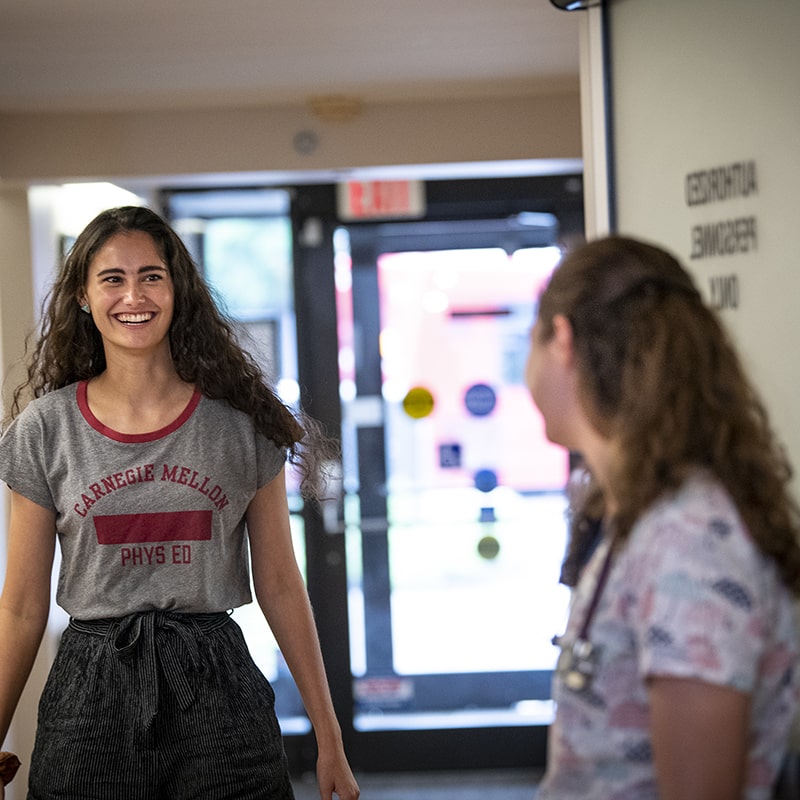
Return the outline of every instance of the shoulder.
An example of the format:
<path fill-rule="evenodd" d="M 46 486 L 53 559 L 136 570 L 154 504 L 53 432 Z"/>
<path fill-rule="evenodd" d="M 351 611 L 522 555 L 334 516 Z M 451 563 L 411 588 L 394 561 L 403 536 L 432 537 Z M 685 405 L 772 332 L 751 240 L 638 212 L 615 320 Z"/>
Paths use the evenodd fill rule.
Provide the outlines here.
<path fill-rule="evenodd" d="M 60 389 L 50 392 L 39 399 L 40 406 L 43 410 L 68 408 L 73 409 L 77 412 L 79 409 L 79 400 L 81 392 L 81 388 L 86 386 L 86 382 L 77 382 L 68 385 Z"/>
<path fill-rule="evenodd" d="M 689 677 L 751 691 L 756 681 L 760 662 L 777 635 L 791 641 L 791 598 L 782 586 L 774 564 L 757 548 L 726 489 L 714 477 L 699 473 L 691 477 L 680 489 L 659 500 L 635 525 L 622 559 L 630 613 L 629 621 L 637 632 L 640 649 L 640 672 L 645 673 Z"/>
<path fill-rule="evenodd" d="M 657 539 L 662 544 L 671 543 L 677 547 L 693 548 L 699 544 L 699 540 L 735 542 L 749 541 L 749 534 L 733 500 L 722 484 L 711 475 L 701 470 L 690 476 L 677 490 L 667 493 L 656 501 L 638 520 L 633 529 L 631 539 L 640 545 L 652 543 L 651 539 Z"/>
<path fill-rule="evenodd" d="M 255 442 L 259 450 L 266 449 L 275 453 L 275 458 L 282 463 L 286 456 L 286 449 L 277 445 L 270 439 L 257 430 L 255 421 L 251 415 L 241 410 L 234 408 L 226 399 L 213 399 L 203 394 L 195 414 L 202 425 L 211 428 L 214 432 L 223 433 L 227 436 Z"/>
<path fill-rule="evenodd" d="M 245 412 L 235 408 L 226 399 L 212 398 L 202 394 L 195 415 L 205 424 L 215 426 L 223 426 L 226 431 L 239 429 L 245 431 L 255 431 L 255 426 L 252 417 Z"/>
<path fill-rule="evenodd" d="M 78 390 L 81 384 L 77 382 L 61 388 L 50 391 L 43 395 L 31 401 L 26 407 L 23 412 L 24 413 L 30 409 L 34 412 L 43 412 L 53 408 L 62 407 L 68 404 L 73 405 L 77 405 Z"/>
<path fill-rule="evenodd" d="M 74 383 L 67 386 L 47 393 L 28 402 L 24 408 L 11 422 L 6 429 L 34 426 L 55 419 L 55 414 L 61 414 L 66 410 L 73 408 L 77 411 L 77 388 L 79 384 Z"/>
<path fill-rule="evenodd" d="M 750 535 L 731 497 L 722 485 L 711 476 L 699 473 L 687 480 L 683 486 L 657 501 L 634 526 L 623 557 L 626 577 L 642 593 L 664 593 L 677 602 L 679 598 L 694 603 L 710 594 L 730 603 L 744 611 L 752 610 L 756 597 L 773 593 L 767 587 L 777 580 L 774 567 L 759 550 Z"/>
<path fill-rule="evenodd" d="M 762 602 L 775 595 L 780 582 L 774 564 L 757 547 L 728 492 L 713 476 L 697 472 L 679 490 L 659 500 L 635 525 L 625 553 L 629 576 L 644 591 L 664 593 L 675 601 L 679 598 L 696 604 L 711 597 L 740 612 L 750 613 Z"/>

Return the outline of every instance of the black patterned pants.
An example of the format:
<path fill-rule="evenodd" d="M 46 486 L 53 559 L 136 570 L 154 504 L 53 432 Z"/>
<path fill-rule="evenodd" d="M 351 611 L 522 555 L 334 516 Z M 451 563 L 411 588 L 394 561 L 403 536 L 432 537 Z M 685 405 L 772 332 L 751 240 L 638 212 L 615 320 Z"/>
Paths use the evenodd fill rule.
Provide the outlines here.
<path fill-rule="evenodd" d="M 41 698 L 36 739 L 30 770 L 28 800 L 293 800 L 282 738 L 275 712 L 273 688 L 253 662 L 239 626 L 225 613 L 196 615 L 149 611 L 119 619 L 69 622 Z"/>

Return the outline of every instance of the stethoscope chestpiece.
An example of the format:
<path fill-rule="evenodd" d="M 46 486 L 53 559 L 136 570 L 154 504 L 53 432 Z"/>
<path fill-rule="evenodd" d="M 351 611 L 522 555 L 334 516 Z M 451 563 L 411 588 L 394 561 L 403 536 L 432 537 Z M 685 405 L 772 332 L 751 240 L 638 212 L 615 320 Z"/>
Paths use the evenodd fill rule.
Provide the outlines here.
<path fill-rule="evenodd" d="M 574 692 L 583 692 L 589 688 L 596 673 L 599 653 L 597 648 L 588 640 L 579 638 L 569 645 L 562 642 L 562 637 L 554 637 L 553 644 L 561 648 L 561 652 L 557 661 L 556 673 L 566 688 Z"/>

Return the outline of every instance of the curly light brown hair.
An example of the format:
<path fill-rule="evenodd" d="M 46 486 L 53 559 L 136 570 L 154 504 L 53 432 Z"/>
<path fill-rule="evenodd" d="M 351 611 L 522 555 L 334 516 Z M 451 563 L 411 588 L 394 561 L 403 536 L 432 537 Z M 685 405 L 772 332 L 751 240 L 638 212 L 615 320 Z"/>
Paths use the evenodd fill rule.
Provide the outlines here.
<path fill-rule="evenodd" d="M 84 290 L 90 264 L 101 247 L 116 233 L 144 232 L 151 237 L 169 269 L 174 288 L 174 311 L 169 333 L 172 358 L 178 375 L 209 398 L 225 400 L 233 407 L 250 415 L 257 430 L 287 451 L 290 460 L 298 469 L 301 490 L 305 496 L 314 497 L 322 465 L 329 460 L 332 446 L 315 421 L 288 408 L 267 383 L 261 368 L 237 340 L 234 324 L 220 310 L 181 238 L 163 218 L 146 207 L 124 206 L 100 212 L 79 235 L 65 259 L 58 276 L 43 305 L 41 329 L 27 361 L 27 379 L 14 391 L 10 417 L 18 415 L 25 400 L 100 374 L 107 367 L 102 339 L 90 315 L 81 312 L 78 301 Z"/>
<path fill-rule="evenodd" d="M 771 428 L 765 407 L 748 379 L 737 354 L 716 313 L 705 304 L 689 273 L 664 249 L 630 238 L 614 236 L 587 243 L 565 256 L 539 300 L 538 333 L 546 342 L 553 334 L 553 316 L 564 315 L 571 323 L 582 404 L 596 430 L 619 443 L 620 461 L 610 479 L 619 508 L 614 518 L 615 531 L 623 542 L 639 516 L 662 494 L 678 489 L 692 471 L 702 467 L 715 475 L 731 496 L 758 549 L 774 560 L 787 587 L 800 596 L 800 514 L 789 489 L 793 469 Z M 584 511 L 589 518 L 602 513 L 602 499 L 597 490 L 589 494 Z"/>

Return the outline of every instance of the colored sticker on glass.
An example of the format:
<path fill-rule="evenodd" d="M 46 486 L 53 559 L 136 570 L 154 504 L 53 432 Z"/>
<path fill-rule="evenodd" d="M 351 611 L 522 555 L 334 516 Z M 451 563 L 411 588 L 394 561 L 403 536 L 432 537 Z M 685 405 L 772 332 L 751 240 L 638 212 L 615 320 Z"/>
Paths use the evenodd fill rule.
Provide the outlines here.
<path fill-rule="evenodd" d="M 403 408 L 406 414 L 415 419 L 424 418 L 432 413 L 434 406 L 434 400 L 433 396 L 429 390 L 423 387 L 414 387 L 408 391 L 402 402 Z"/>
<path fill-rule="evenodd" d="M 464 401 L 468 412 L 474 416 L 486 416 L 492 413 L 496 405 L 496 395 L 494 390 L 491 386 L 481 383 L 475 383 L 466 392 Z"/>

